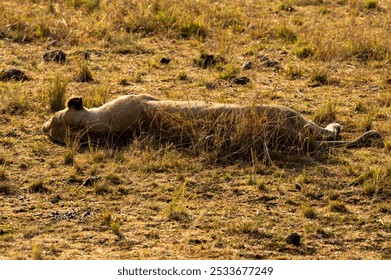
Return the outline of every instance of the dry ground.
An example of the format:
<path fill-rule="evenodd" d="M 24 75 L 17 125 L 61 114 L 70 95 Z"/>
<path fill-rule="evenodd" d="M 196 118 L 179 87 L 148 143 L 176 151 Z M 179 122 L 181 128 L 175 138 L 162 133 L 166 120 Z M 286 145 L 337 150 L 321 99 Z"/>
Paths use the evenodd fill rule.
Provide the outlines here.
<path fill-rule="evenodd" d="M 391 8 L 387 1 L 333 1 L 311 0 L 273 1 L 218 1 L 214 0 L 108 1 L 79 0 L 65 1 L 16 0 L 0 2 L 0 15 L 3 22 L 0 27 L 0 68 L 19 68 L 31 78 L 27 81 L 0 81 L 0 259 L 391 259 L 391 87 L 390 56 Z M 276 153 L 272 165 L 264 165 L 261 160 L 237 161 L 227 164 L 214 164 L 166 146 L 160 148 L 144 146 L 137 142 L 123 148 L 89 147 L 77 150 L 52 143 L 41 132 L 41 126 L 52 114 L 48 100 L 56 75 L 67 84 L 65 96 L 82 95 L 90 106 L 96 106 L 123 94 L 150 94 L 165 99 L 201 99 L 231 103 L 273 103 L 286 105 L 321 123 L 335 119 L 343 125 L 342 138 L 349 139 L 371 128 L 384 134 L 385 146 L 353 150 L 343 149 L 316 156 Z M 225 58 L 214 67 L 204 69 L 193 63 L 202 51 Z M 42 62 L 43 52 L 60 48 L 68 54 L 66 63 Z M 87 67 L 95 81 L 84 83 L 75 81 L 82 66 Z M 301 245 L 296 247 L 285 242 L 285 237 L 294 231 L 302 235 Z M 247 85 L 234 84 L 231 78 L 245 76 L 251 80 Z M 82 185 L 89 176 L 100 176 L 90 185 Z M 240 68 L 246 60 L 254 64 L 248 71 Z M 159 63 L 163 57 L 172 59 L 169 64 Z M 90 59 L 83 60 L 87 50 Z"/>

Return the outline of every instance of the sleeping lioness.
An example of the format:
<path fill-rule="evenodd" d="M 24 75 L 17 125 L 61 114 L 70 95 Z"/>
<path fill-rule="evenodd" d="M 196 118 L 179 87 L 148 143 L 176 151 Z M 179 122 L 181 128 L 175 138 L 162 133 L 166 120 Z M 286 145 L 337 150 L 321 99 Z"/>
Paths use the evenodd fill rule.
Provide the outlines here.
<path fill-rule="evenodd" d="M 250 150 L 263 150 L 267 147 L 289 149 L 306 146 L 310 146 L 314 149 L 334 147 L 355 147 L 371 145 L 373 139 L 380 139 L 380 133 L 370 130 L 353 141 L 337 141 L 341 126 L 336 123 L 332 123 L 323 128 L 306 119 L 297 112 L 287 107 L 276 105 L 263 105 L 245 106 L 234 104 L 211 103 L 200 101 L 174 101 L 160 100 L 151 96 L 143 95 L 126 95 L 118 98 L 100 107 L 89 109 L 84 107 L 81 97 L 72 98 L 68 101 L 66 109 L 58 112 L 43 125 L 43 132 L 53 140 L 64 144 L 70 139 L 77 137 L 82 141 L 106 142 L 121 139 L 130 139 L 143 133 L 156 134 L 159 138 L 184 147 L 205 146 L 228 150 L 232 152 L 238 153 L 246 147 Z"/>

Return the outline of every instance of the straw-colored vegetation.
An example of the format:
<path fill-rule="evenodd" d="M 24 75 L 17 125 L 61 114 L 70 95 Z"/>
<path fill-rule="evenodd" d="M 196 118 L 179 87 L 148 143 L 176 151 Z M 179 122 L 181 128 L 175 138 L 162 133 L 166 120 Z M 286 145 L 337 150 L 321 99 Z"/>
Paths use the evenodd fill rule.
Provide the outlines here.
<path fill-rule="evenodd" d="M 0 259 L 312 259 L 391 259 L 391 136 L 390 1 L 349 0 L 329 1 L 315 0 L 235 1 L 203 0 L 110 0 L 10 0 L 0 2 L 0 69 L 16 68 L 25 72 L 29 79 L 23 81 L 5 80 L 0 83 Z M 222 150 L 199 149 L 197 153 L 189 153 L 170 145 L 170 134 L 161 145 L 151 144 L 149 137 L 140 137 L 124 147 L 69 144 L 64 147 L 51 142 L 41 132 L 41 125 L 72 96 L 83 96 L 86 106 L 98 106 L 121 95 L 130 93 L 154 95 L 162 99 L 181 100 L 198 100 L 246 104 L 280 104 L 292 107 L 307 117 L 324 125 L 331 121 L 342 123 L 341 137 L 351 139 L 372 128 L 383 133 L 384 146 L 354 150 L 342 149 L 319 154 L 293 153 L 273 153 L 266 161 L 251 152 L 252 148 L 235 144 L 230 151 L 236 155 L 224 163 L 212 160 Z M 67 55 L 65 62 L 43 61 L 42 56 L 47 50 L 63 50 Z M 231 128 L 246 133 L 257 125 L 251 119 Z M 295 231 L 302 237 L 300 246 L 288 245 L 284 239 Z M 234 78 L 248 77 L 250 82 L 236 83 Z M 246 62 L 251 62 L 252 66 L 241 68 Z M 246 156 L 236 156 L 244 149 Z"/>

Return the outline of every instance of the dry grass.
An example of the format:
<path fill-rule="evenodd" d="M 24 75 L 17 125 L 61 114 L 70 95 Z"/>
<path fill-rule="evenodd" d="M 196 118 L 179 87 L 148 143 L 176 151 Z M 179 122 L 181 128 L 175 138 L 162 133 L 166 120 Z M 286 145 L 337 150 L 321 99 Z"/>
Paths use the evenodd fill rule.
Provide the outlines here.
<path fill-rule="evenodd" d="M 0 34 L 1 68 L 19 68 L 31 78 L 26 81 L 0 81 L 0 259 L 335 259 L 390 259 L 391 220 L 390 145 L 390 39 L 388 28 L 391 9 L 388 1 L 329 1 L 307 0 L 277 1 L 217 1 L 201 0 L 95 1 L 91 0 L 53 1 L 16 0 L 0 2 Z M 384 136 L 385 148 L 344 149 L 313 157 L 304 153 L 272 151 L 258 144 L 273 137 L 269 134 L 250 141 L 242 141 L 256 130 L 263 130 L 262 124 L 250 117 L 209 120 L 207 124 L 191 119 L 169 117 L 158 138 L 140 137 L 125 147 L 80 147 L 76 140 L 63 147 L 51 142 L 40 132 L 43 122 L 71 96 L 82 96 L 88 106 L 98 106 L 120 95 L 129 93 L 154 95 L 163 99 L 182 100 L 199 100 L 246 104 L 279 104 L 290 106 L 322 124 L 335 120 L 343 124 L 342 137 L 351 139 L 370 128 L 380 130 Z M 66 63 L 44 62 L 41 55 L 47 50 L 62 49 L 67 55 Z M 211 68 L 196 64 L 202 53 L 214 55 L 216 62 Z M 295 247 L 285 243 L 286 236 L 296 231 L 302 236 L 302 245 Z M 247 76 L 251 82 L 246 85 L 232 84 L 232 78 Z M 184 148 L 167 144 L 179 136 Z M 240 68 L 245 61 L 252 61 L 252 68 L 247 70 Z M 85 183 L 90 176 L 98 178 L 90 185 Z M 169 64 L 159 63 L 163 57 L 171 59 Z M 181 134 L 171 132 L 190 127 Z M 235 160 L 224 160 L 234 155 Z"/>
<path fill-rule="evenodd" d="M 155 141 L 158 146 L 165 143 L 174 143 L 175 147 L 210 163 L 231 163 L 237 160 L 251 162 L 256 162 L 260 161 L 266 163 L 271 161 L 270 152 L 288 150 L 293 154 L 307 152 L 302 145 L 295 146 L 295 139 L 287 139 L 282 137 L 280 132 L 282 125 L 285 121 L 284 116 L 278 119 L 271 121 L 261 114 L 257 113 L 256 108 L 250 105 L 248 110 L 237 110 L 233 109 L 229 110 L 225 113 L 212 115 L 207 117 L 190 114 L 185 116 L 174 110 L 168 112 L 164 109 L 153 111 L 154 123 L 151 128 L 151 134 L 155 136 Z"/>

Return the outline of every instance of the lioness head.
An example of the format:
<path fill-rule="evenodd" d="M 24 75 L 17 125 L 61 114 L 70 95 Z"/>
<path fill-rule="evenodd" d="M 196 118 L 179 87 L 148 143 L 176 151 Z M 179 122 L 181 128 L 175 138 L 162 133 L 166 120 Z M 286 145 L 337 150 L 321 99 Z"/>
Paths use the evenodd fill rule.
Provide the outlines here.
<path fill-rule="evenodd" d="M 67 108 L 58 112 L 49 120 L 43 125 L 42 130 L 51 140 L 62 143 L 65 143 L 68 138 L 72 137 L 72 133 L 79 131 L 84 126 L 85 118 L 87 114 L 87 109 L 83 105 L 81 97 L 75 97 L 70 99 L 67 103 Z"/>

